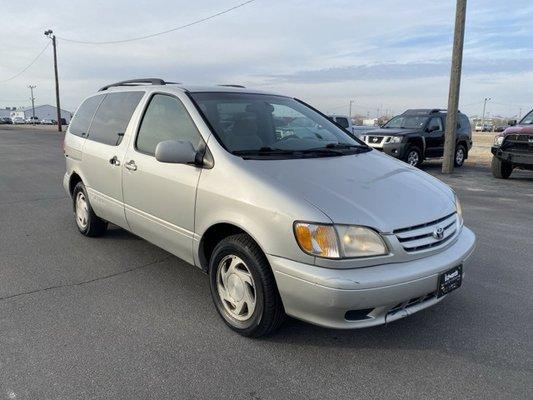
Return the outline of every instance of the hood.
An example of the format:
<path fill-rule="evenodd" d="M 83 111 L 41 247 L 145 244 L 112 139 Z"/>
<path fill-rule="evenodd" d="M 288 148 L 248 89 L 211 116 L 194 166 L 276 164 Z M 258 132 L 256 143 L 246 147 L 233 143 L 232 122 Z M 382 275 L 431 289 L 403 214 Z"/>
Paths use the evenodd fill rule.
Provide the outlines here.
<path fill-rule="evenodd" d="M 370 152 L 347 156 L 284 160 L 246 160 L 253 173 L 258 174 L 270 181 L 278 189 L 291 193 L 313 205 L 327 215 L 334 223 L 370 226 L 384 232 L 391 232 L 396 229 L 420 224 L 435 220 L 455 211 L 454 196 L 452 191 L 447 185 L 427 174 L 374 150 Z"/>
<path fill-rule="evenodd" d="M 515 125 L 517 126 L 512 126 L 507 128 L 503 133 L 503 135 L 516 134 L 522 134 L 529 135 L 533 134 L 533 125 Z"/>
<path fill-rule="evenodd" d="M 372 136 L 375 135 L 382 136 L 401 136 L 409 134 L 421 132 L 419 131 L 421 130 L 403 128 L 405 129 L 399 128 L 390 128 L 388 129 L 382 128 L 378 129 L 375 129 L 368 133 Z"/>

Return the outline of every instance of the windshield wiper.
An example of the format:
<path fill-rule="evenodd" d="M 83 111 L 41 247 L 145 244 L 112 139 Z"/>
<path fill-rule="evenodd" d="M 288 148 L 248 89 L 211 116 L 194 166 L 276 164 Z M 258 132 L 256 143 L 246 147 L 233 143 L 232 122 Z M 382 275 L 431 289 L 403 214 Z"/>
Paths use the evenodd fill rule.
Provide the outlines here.
<path fill-rule="evenodd" d="M 262 147 L 258 149 L 239 150 L 233 151 L 232 150 L 232 154 L 237 155 L 278 155 L 293 154 L 296 152 L 293 150 L 286 150 L 268 147 Z"/>
<path fill-rule="evenodd" d="M 369 147 L 364 145 L 354 144 L 333 143 L 329 143 L 324 147 L 319 147 L 302 150 L 302 153 L 306 154 L 310 153 L 331 154 L 346 155 L 345 150 L 354 151 L 358 152 L 361 151 L 365 151 L 369 149 Z"/>

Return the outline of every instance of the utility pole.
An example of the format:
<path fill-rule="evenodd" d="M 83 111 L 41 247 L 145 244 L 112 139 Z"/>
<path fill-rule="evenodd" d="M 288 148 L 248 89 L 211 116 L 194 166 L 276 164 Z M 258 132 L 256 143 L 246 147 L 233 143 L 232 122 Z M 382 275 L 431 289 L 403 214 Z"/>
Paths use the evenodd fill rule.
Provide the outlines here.
<path fill-rule="evenodd" d="M 34 101 L 35 99 L 33 93 L 33 89 L 37 87 L 34 85 L 29 85 L 28 88 L 30 89 L 31 93 L 31 99 L 30 97 L 32 104 L 32 124 L 35 125 L 35 108 Z"/>
<path fill-rule="evenodd" d="M 353 118 L 352 117 L 352 105 L 354 101 L 352 100 L 350 100 L 349 105 L 349 119 Z"/>
<path fill-rule="evenodd" d="M 45 36 L 46 36 L 52 40 L 54 60 L 55 85 L 56 97 L 57 119 L 57 127 L 59 132 L 62 132 L 61 115 L 59 91 L 58 71 L 57 62 L 56 35 L 53 35 L 53 30 L 48 30 L 44 32 Z"/>
<path fill-rule="evenodd" d="M 447 174 L 453 173 L 454 163 L 457 121 L 460 87 L 464 37 L 467 0 L 457 0 L 456 5 L 456 12 L 453 47 L 449 90 L 449 94 L 447 111 L 443 162 L 442 167 L 442 173 Z"/>
<path fill-rule="evenodd" d="M 484 103 L 482 115 L 482 133 L 485 127 L 485 116 L 486 106 L 487 102 L 491 100 L 491 98 L 484 98 Z"/>

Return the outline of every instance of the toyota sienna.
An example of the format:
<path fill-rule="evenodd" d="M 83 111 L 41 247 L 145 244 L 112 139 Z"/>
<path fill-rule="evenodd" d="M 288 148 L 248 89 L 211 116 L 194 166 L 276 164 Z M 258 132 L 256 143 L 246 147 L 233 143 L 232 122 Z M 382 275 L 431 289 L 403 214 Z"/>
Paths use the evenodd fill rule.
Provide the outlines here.
<path fill-rule="evenodd" d="M 367 327 L 388 323 L 438 303 L 462 284 L 467 261 L 475 246 L 475 235 L 464 225 L 459 199 L 447 185 L 423 172 L 366 145 L 306 103 L 290 97 L 228 85 L 209 87 L 189 87 L 156 79 L 141 79 L 108 85 L 81 103 L 67 131 L 64 143 L 67 170 L 64 179 L 65 190 L 72 196 L 75 219 L 79 231 L 86 236 L 102 236 L 110 222 L 134 233 L 206 272 L 209 277 L 212 297 L 217 311 L 228 326 L 242 335 L 256 337 L 273 332 L 287 315 L 321 326 L 346 329 Z"/>

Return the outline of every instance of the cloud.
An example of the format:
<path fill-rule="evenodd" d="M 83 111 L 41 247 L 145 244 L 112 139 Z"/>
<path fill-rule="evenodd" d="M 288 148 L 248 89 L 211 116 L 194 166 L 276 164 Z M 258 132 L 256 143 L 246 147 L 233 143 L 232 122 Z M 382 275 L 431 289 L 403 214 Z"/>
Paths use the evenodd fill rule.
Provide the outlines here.
<path fill-rule="evenodd" d="M 159 76 L 166 79 L 198 84 L 237 83 L 275 90 L 304 98 L 320 108 L 336 107 L 356 97 L 360 112 L 375 112 L 377 107 L 400 109 L 415 106 L 446 106 L 454 14 L 454 2 L 381 0 L 372 2 L 347 0 L 256 0 L 255 2 L 211 21 L 177 32 L 151 39 L 119 45 L 89 46 L 58 41 L 61 102 L 69 109 L 75 109 L 83 97 L 107 83 L 136 77 Z M 193 3 L 189 1 L 139 0 L 134 3 L 124 0 L 102 1 L 86 0 L 75 1 L 51 0 L 44 2 L 19 0 L 4 4 L 0 35 L 6 39 L 0 49 L 0 79 L 13 75 L 23 68 L 44 45 L 43 31 L 51 27 L 59 36 L 83 40 L 116 40 L 169 29 L 237 4 L 239 0 L 209 0 Z M 531 103 L 533 87 L 532 73 L 533 27 L 530 20 L 533 7 L 529 0 L 469 0 L 464 57 L 464 72 L 461 96 L 463 104 L 475 103 L 484 97 L 491 97 L 503 104 Z M 28 105 L 27 84 L 36 84 L 37 103 L 54 103 L 54 86 L 51 53 L 47 52 L 36 64 L 18 79 L 0 86 L 0 105 Z M 21 14 L 20 9 L 32 9 L 29 16 Z M 501 105 L 501 113 L 509 109 Z"/>

